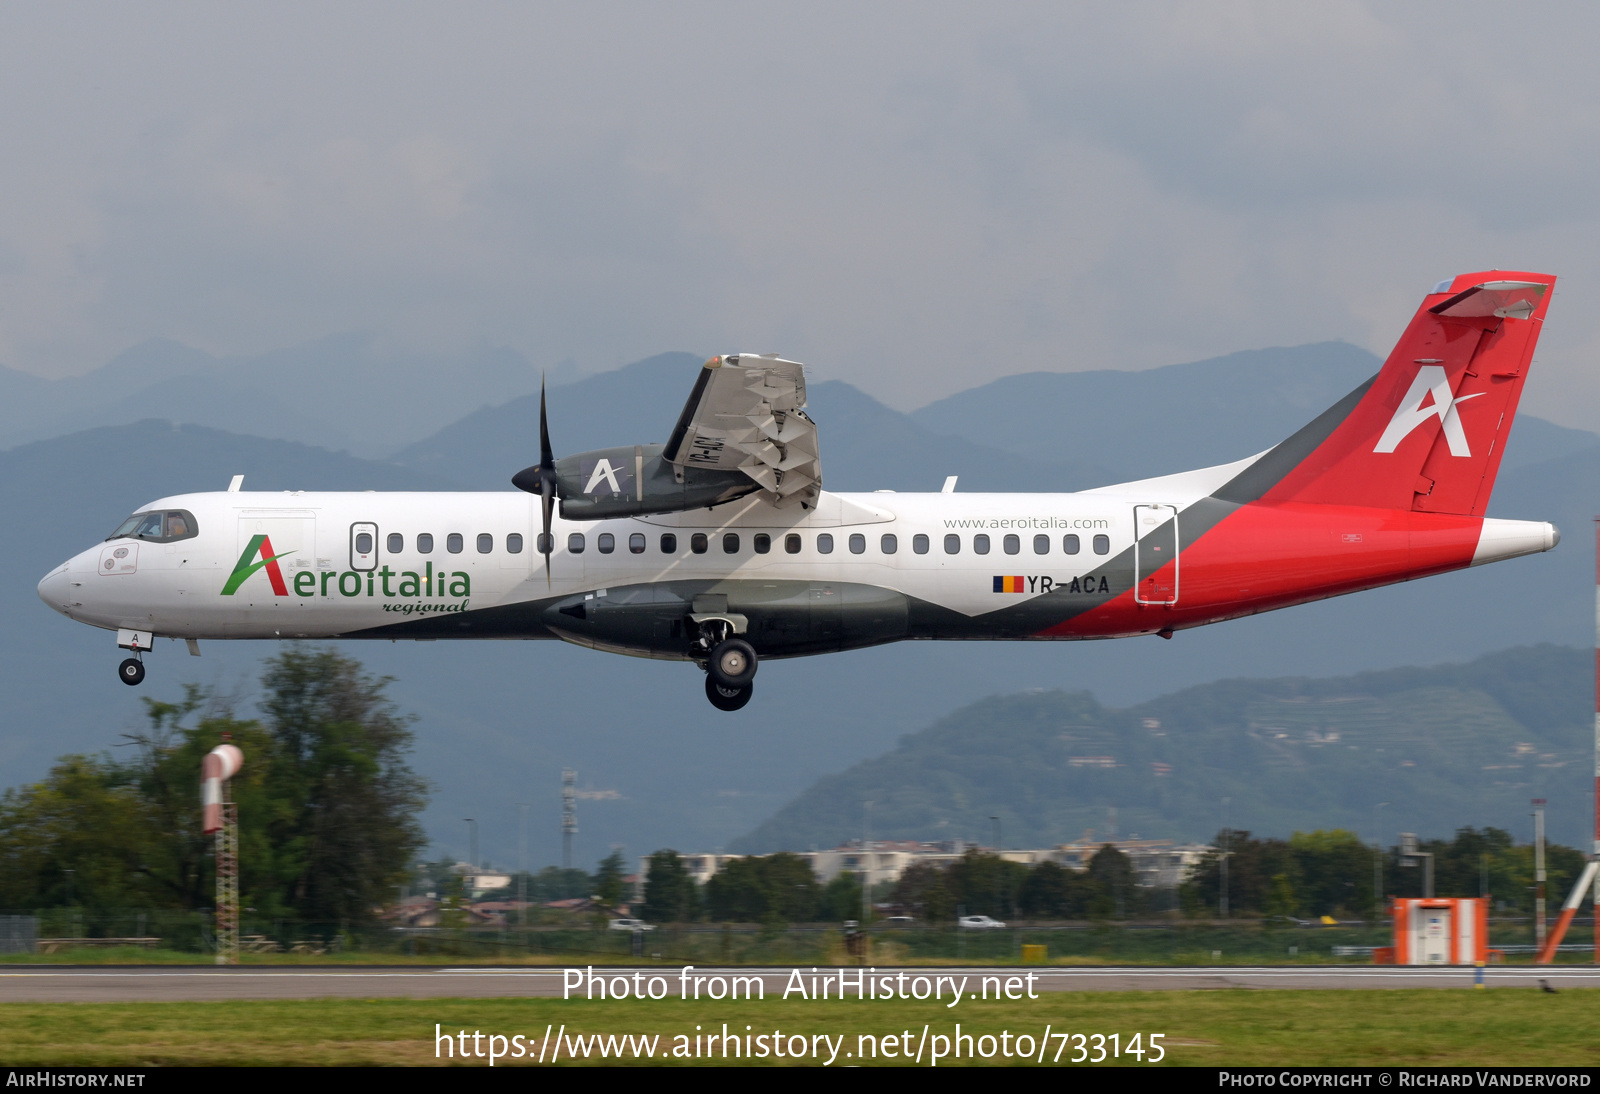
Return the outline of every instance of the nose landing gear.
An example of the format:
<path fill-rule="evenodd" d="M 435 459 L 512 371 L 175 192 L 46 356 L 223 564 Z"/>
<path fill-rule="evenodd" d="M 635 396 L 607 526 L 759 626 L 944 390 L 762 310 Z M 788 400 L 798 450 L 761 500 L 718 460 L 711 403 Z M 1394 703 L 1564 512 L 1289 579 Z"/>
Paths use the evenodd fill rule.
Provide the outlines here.
<path fill-rule="evenodd" d="M 118 669 L 118 678 L 128 686 L 138 686 L 145 679 L 145 669 L 140 658 L 143 652 L 152 650 L 154 636 L 153 632 L 136 630 L 129 628 L 120 628 L 117 633 L 117 643 L 119 648 L 131 651 L 132 656 L 122 661 Z"/>

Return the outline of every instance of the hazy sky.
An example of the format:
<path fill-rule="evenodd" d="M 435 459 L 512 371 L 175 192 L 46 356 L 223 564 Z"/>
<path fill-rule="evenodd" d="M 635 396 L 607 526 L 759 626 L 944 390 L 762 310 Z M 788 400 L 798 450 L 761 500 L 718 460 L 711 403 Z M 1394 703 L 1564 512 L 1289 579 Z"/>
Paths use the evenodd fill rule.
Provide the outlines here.
<path fill-rule="evenodd" d="M 1429 285 L 1460 270 L 1531 268 L 1562 276 L 1527 405 L 1566 424 L 1593 426 L 1600 395 L 1600 240 L 1594 199 L 1600 164 L 1600 7 L 1578 4 L 761 4 L 319 4 L 10 4 L 0 17 L 0 363 L 47 376 L 83 372 L 150 335 L 224 352 L 257 352 L 354 329 L 409 348 L 508 343 L 542 366 L 568 358 L 598 370 L 666 349 L 779 351 L 907 409 L 1005 372 L 1153 366 L 1247 348 L 1342 338 L 1385 353 Z"/>

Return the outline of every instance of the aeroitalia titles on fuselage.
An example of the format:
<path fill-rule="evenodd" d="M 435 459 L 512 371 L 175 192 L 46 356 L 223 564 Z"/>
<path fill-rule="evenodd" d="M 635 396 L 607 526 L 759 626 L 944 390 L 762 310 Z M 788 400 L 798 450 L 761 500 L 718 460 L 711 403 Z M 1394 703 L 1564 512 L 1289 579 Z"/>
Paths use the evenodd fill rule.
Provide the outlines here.
<path fill-rule="evenodd" d="M 833 493 L 823 489 L 816 425 L 807 415 L 803 366 L 771 355 L 725 355 L 706 362 L 666 445 L 631 445 L 556 458 L 541 397 L 538 462 L 512 477 L 519 491 L 502 493 L 252 493 L 237 489 L 160 498 L 129 518 L 105 541 L 58 566 L 39 583 L 41 598 L 68 617 L 118 633 L 124 681 L 138 684 L 155 636 L 192 640 L 265 638 L 558 639 L 602 650 L 699 664 L 712 703 L 730 711 L 748 703 L 758 662 L 912 639 L 1066 640 L 1160 634 L 1547 549 L 1560 539 L 1553 525 L 1483 516 L 1555 280 L 1547 275 L 1497 272 L 1460 275 L 1429 293 L 1378 374 L 1278 446 L 1232 464 L 1069 494 Z"/>

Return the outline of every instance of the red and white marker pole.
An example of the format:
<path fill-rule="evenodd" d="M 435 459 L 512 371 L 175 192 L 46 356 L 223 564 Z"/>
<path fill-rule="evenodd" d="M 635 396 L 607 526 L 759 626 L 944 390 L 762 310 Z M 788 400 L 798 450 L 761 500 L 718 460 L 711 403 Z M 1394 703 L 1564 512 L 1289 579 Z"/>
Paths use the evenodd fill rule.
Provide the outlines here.
<path fill-rule="evenodd" d="M 243 758 L 241 750 L 232 744 L 221 744 L 204 757 L 202 765 L 202 783 L 201 794 L 203 810 L 203 835 L 213 835 L 223 827 L 223 799 L 222 784 L 240 770 Z"/>
<path fill-rule="evenodd" d="M 1600 518 L 1596 518 L 1596 680 L 1594 837 L 1590 859 L 1564 905 L 1554 931 L 1543 941 L 1535 960 L 1535 964 L 1548 964 L 1553 960 L 1567 928 L 1575 916 L 1587 889 L 1592 889 L 1592 908 L 1594 912 L 1594 961 L 1600 966 Z"/>
<path fill-rule="evenodd" d="M 1591 859 L 1586 865 L 1563 907 L 1555 927 L 1541 947 L 1535 960 L 1536 964 L 1548 964 L 1552 962 L 1566 931 L 1576 914 L 1591 883 L 1596 879 L 1600 861 Z"/>

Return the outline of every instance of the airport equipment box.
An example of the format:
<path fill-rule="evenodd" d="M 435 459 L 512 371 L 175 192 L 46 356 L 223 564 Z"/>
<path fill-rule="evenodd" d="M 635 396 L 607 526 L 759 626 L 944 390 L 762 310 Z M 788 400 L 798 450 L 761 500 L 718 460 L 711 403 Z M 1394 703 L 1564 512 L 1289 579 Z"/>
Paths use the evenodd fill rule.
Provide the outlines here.
<path fill-rule="evenodd" d="M 1395 898 L 1392 903 L 1393 947 L 1387 951 L 1379 950 L 1374 955 L 1377 962 L 1401 965 L 1469 965 L 1487 961 L 1488 898 Z"/>

